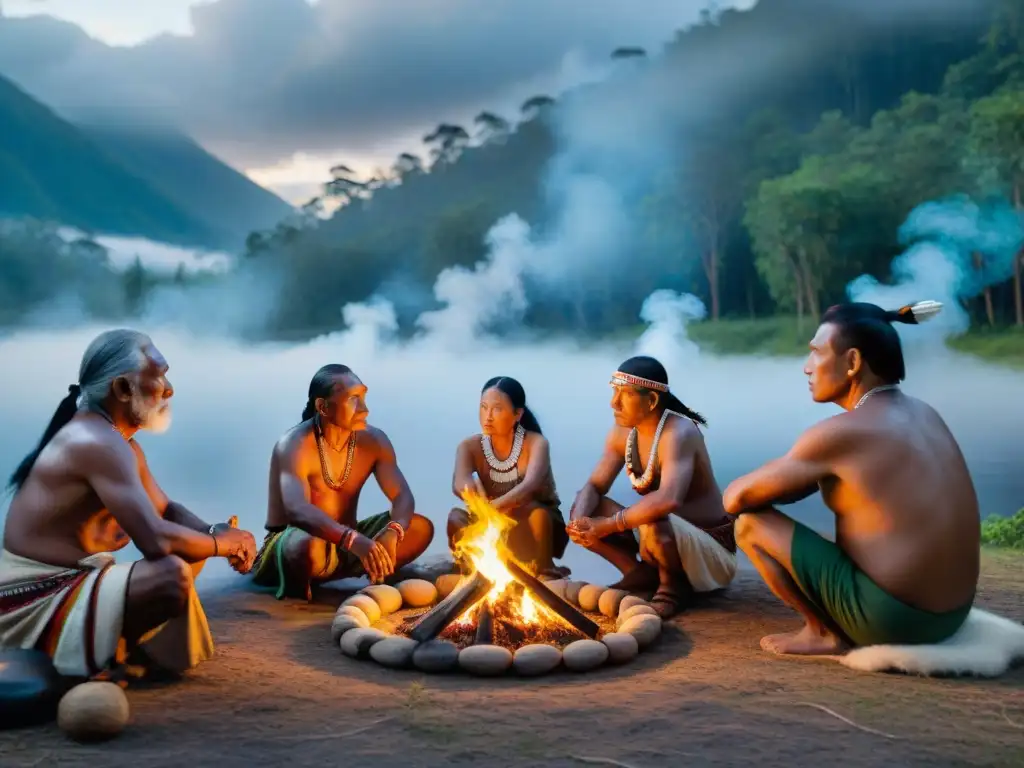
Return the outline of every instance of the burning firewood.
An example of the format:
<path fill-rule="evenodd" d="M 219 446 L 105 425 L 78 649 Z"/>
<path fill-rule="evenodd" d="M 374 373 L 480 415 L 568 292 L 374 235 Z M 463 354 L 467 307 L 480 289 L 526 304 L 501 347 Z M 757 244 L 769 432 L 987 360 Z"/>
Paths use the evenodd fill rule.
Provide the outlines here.
<path fill-rule="evenodd" d="M 490 604 L 485 600 L 480 603 L 476 616 L 476 629 L 474 643 L 476 645 L 485 645 L 494 643 L 494 619 L 492 610 Z"/>
<path fill-rule="evenodd" d="M 409 633 L 409 637 L 418 642 L 424 642 L 436 638 L 443 630 L 488 593 L 494 585 L 492 581 L 478 571 L 473 576 L 462 583 L 445 598 L 419 620 Z"/>
<path fill-rule="evenodd" d="M 515 580 L 524 586 L 528 591 L 548 608 L 576 629 L 591 639 L 596 639 L 600 629 L 598 625 L 552 591 L 541 581 L 535 577 L 511 559 L 505 559 L 504 565 Z"/>

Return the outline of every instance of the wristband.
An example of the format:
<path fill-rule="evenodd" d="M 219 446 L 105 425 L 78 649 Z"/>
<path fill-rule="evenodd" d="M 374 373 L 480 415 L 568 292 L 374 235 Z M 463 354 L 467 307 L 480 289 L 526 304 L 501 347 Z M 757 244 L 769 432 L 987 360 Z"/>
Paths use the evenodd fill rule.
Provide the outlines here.
<path fill-rule="evenodd" d="M 403 541 L 405 534 L 405 530 L 400 523 L 394 521 L 390 521 L 386 526 L 385 530 L 391 530 L 395 531 L 398 537 L 399 542 Z"/>
<path fill-rule="evenodd" d="M 626 523 L 624 515 L 624 510 L 621 510 L 616 514 L 615 519 L 616 527 L 619 532 L 625 532 L 627 529 Z"/>
<path fill-rule="evenodd" d="M 354 529 L 345 527 L 345 532 L 342 536 L 339 542 L 339 546 L 346 551 L 350 551 L 358 532 Z"/>
<path fill-rule="evenodd" d="M 219 557 L 219 545 L 216 537 L 211 531 L 210 535 L 214 545 L 214 553 L 213 557 Z"/>

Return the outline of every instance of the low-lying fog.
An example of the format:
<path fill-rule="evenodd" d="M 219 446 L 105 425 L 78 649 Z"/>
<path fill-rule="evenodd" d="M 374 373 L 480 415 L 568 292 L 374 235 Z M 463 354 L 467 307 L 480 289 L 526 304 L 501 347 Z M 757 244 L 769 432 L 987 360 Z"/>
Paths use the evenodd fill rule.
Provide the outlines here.
<path fill-rule="evenodd" d="M 421 511 L 439 528 L 429 554 L 444 554 L 444 520 L 455 500 L 449 489 L 455 448 L 459 439 L 476 432 L 479 389 L 491 375 L 512 375 L 520 380 L 550 442 L 556 479 L 566 515 L 574 495 L 598 457 L 604 432 L 611 425 L 609 376 L 619 362 L 638 348 L 632 343 L 581 348 L 568 342 L 510 346 L 480 342 L 473 350 L 456 353 L 426 341 L 401 347 L 378 344 L 370 330 L 363 329 L 295 345 L 251 345 L 226 339 L 194 337 L 175 330 L 153 330 L 153 338 L 171 363 L 170 377 L 176 389 L 173 426 L 167 434 L 140 436 L 158 480 L 169 494 L 213 522 L 234 514 L 261 540 L 270 450 L 279 435 L 299 420 L 311 375 L 326 362 L 350 364 L 368 385 L 371 422 L 389 434 Z M 675 393 L 710 420 L 706 435 L 720 486 L 786 450 L 801 430 L 835 410 L 810 401 L 800 359 L 720 358 L 680 346 L 659 330 L 640 346 L 665 360 Z M 1024 375 L 933 348 L 909 352 L 906 390 L 936 405 L 961 443 L 977 483 L 984 513 L 1012 514 L 1024 500 L 1020 437 L 1024 432 L 1024 410 L 1019 407 Z M 76 380 L 81 353 L 99 328 L 83 328 L 74 332 L 26 331 L 0 341 L 0 421 L 4 426 L 0 463 L 4 479 L 37 440 L 68 385 Z M 600 560 L 571 544 L 565 560 L 578 578 L 608 580 L 615 572 Z M 816 498 L 792 508 L 797 517 L 823 531 L 832 527 L 831 517 Z M 387 502 L 371 480 L 360 501 L 360 516 L 387 509 Z M 624 503 L 635 497 L 623 476 L 612 493 Z M 227 568 L 211 568 L 211 573 L 227 578 Z"/>

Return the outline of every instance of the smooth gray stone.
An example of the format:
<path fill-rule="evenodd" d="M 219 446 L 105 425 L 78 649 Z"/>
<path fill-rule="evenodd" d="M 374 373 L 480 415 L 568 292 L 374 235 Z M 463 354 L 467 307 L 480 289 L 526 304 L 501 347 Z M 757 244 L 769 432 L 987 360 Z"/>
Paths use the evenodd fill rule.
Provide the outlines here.
<path fill-rule="evenodd" d="M 384 631 L 373 628 L 350 629 L 341 636 L 340 645 L 342 653 L 352 658 L 367 658 L 372 645 L 389 637 Z"/>
<path fill-rule="evenodd" d="M 459 658 L 459 666 L 466 671 L 479 676 L 494 676 L 502 674 L 512 665 L 513 655 L 509 650 L 501 646 L 489 645 L 477 645 L 468 647 L 460 651 Z"/>
<path fill-rule="evenodd" d="M 513 659 L 513 665 L 516 672 L 521 675 L 528 676 L 535 676 L 549 673 L 562 663 L 562 651 L 553 645 L 541 644 L 533 644 L 521 647 L 515 652 Z"/>
<path fill-rule="evenodd" d="M 414 666 L 422 671 L 434 673 L 440 673 L 452 671 L 458 667 L 459 649 L 455 644 L 445 640 L 433 640 L 420 644 L 413 653 L 412 660 Z"/>
<path fill-rule="evenodd" d="M 394 668 L 407 668 L 411 663 L 412 656 L 418 643 L 410 638 L 399 636 L 393 636 L 377 642 L 370 648 L 369 653 L 372 659 L 383 666 Z"/>
<path fill-rule="evenodd" d="M 619 632 L 631 634 L 636 638 L 640 649 L 644 649 L 655 641 L 660 635 L 662 628 L 662 621 L 661 617 L 644 614 L 640 614 L 627 619 L 619 628 Z"/>
<path fill-rule="evenodd" d="M 583 639 L 569 644 L 562 652 L 564 665 L 570 670 L 578 672 L 590 671 L 602 665 L 609 658 L 609 650 L 607 646 L 597 640 Z"/>
<path fill-rule="evenodd" d="M 613 664 L 623 664 L 630 661 L 638 655 L 639 651 L 639 645 L 637 639 L 629 633 L 618 632 L 604 635 L 601 642 L 609 649 L 609 662 Z"/>

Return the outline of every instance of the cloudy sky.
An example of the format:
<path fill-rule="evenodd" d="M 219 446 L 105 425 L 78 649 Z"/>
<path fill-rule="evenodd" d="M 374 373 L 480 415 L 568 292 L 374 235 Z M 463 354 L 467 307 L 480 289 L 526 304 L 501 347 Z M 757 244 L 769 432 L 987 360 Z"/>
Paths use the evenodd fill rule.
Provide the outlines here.
<path fill-rule="evenodd" d="M 418 151 L 422 135 L 443 120 L 467 123 L 483 108 L 514 117 L 522 100 L 538 93 L 556 94 L 565 88 L 600 75 L 614 47 L 636 44 L 654 52 L 680 28 L 694 22 L 706 0 L 295 0 L 0 0 L 6 21 L 0 21 L 0 72 L 72 119 L 107 117 L 175 122 L 212 151 L 291 201 L 303 200 L 325 177 L 327 168 L 340 161 L 366 171 L 387 166 L 400 151 Z M 731 3 L 749 7 L 753 0 Z"/>

